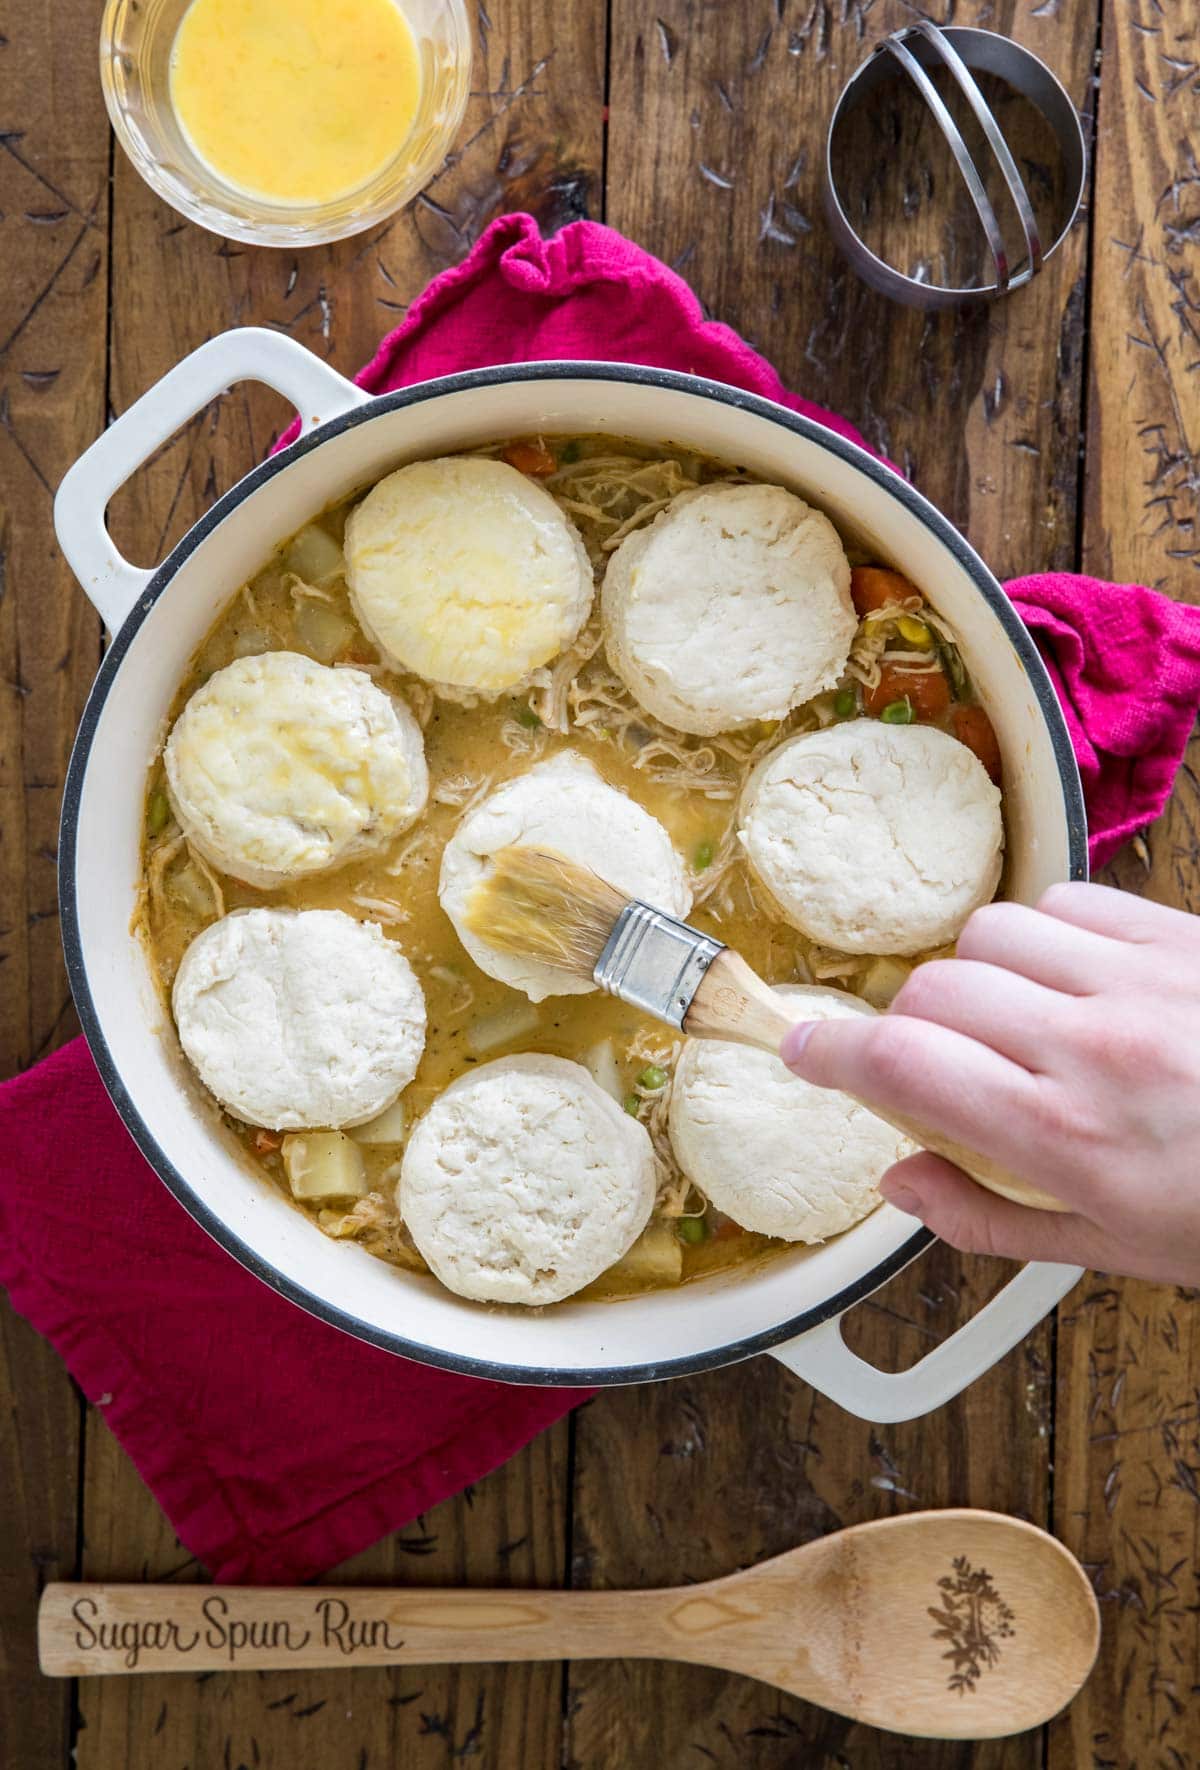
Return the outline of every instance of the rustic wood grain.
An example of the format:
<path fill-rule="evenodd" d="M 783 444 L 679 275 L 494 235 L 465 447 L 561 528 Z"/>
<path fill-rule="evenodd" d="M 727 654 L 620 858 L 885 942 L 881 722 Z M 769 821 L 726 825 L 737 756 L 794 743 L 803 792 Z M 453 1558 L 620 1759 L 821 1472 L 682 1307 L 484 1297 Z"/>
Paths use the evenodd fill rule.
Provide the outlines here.
<path fill-rule="evenodd" d="M 1179 0 L 1146 6 L 1105 5 L 1095 178 L 1090 363 L 1082 568 L 1118 580 L 1146 582 L 1188 601 L 1200 601 L 1200 283 L 1200 182 L 1195 125 L 1200 76 L 1200 40 L 1195 9 Z M 1051 1770 L 1146 1764 L 1188 1770 L 1200 1760 L 1197 1696 L 1200 1684 L 1200 1337 L 1196 1293 L 1094 1275 L 1059 1321 L 1055 1530 L 1092 1570 L 1105 1621 L 1101 1664 L 1084 1694 L 1052 1735 Z M 1200 746 L 1194 743 L 1168 813 L 1146 833 L 1145 862 L 1127 849 L 1108 874 L 1114 882 L 1168 904 L 1200 912 Z"/>
<path fill-rule="evenodd" d="M 902 6 L 755 5 L 717 9 L 675 0 L 655 12 L 621 0 L 613 4 L 608 219 L 679 267 L 715 316 L 732 321 L 774 360 L 787 384 L 850 417 L 956 520 L 1000 574 L 1074 563 L 1086 236 L 1081 226 L 1032 289 L 992 309 L 931 317 L 892 307 L 860 285 L 835 255 L 821 219 L 818 167 L 824 124 L 838 90 L 874 37 L 906 19 Z M 1042 1521 L 1048 1517 L 1052 1341 L 1045 1326 L 963 1398 L 928 1420 L 882 1429 L 853 1421 L 766 1359 L 687 1381 L 601 1396 L 577 1421 L 574 1580 L 609 1586 L 707 1577 L 833 1527 L 916 1505 L 985 1504 Z M 571 1668 L 570 1761 L 582 1770 L 623 1763 L 770 1770 L 786 1765 L 911 1766 L 911 1744 L 834 1719 L 754 1685 L 695 1669 L 615 1664 Z M 996 1267 L 938 1248 L 851 1317 L 854 1348 L 889 1369 L 910 1363 L 995 1290 Z M 953 20 L 1010 32 L 1047 57 L 1080 103 L 1086 102 L 1097 18 L 1091 0 L 1066 0 L 1054 8 L 956 7 Z M 1042 1740 L 1035 1734 L 971 1754 L 978 1769 L 1041 1764 Z M 922 1746 L 922 1770 L 968 1762 L 962 1747 Z"/>
<path fill-rule="evenodd" d="M 204 338 L 239 322 L 277 326 L 349 373 L 367 359 L 431 276 L 463 255 L 494 214 L 533 206 L 551 227 L 599 202 L 605 35 L 603 0 L 588 0 L 551 20 L 533 0 L 493 11 L 477 7 L 473 97 L 453 159 L 410 210 L 355 239 L 300 254 L 260 251 L 218 239 L 184 223 L 153 196 L 120 154 L 114 165 L 111 400 L 118 412 Z M 152 1691 L 121 1681 L 81 1685 L 78 1770 L 116 1770 L 128 1764 L 254 1765 L 283 1770 L 293 1762 L 368 1770 L 397 1762 L 427 1770 L 461 1759 L 547 1770 L 560 1759 L 562 1674 L 558 1666 L 433 1668 L 429 1672 L 154 1680 Z M 566 1429 L 552 1433 L 478 1489 L 339 1571 L 351 1580 L 552 1584 L 562 1578 L 565 1552 Z M 156 563 L 209 503 L 262 455 L 288 415 L 277 395 L 245 383 L 201 414 L 113 500 L 112 524 L 118 543 L 139 562 Z M 131 1577 L 197 1577 L 149 1496 L 95 1414 L 88 1414 L 84 1566 L 96 1575 L 120 1565 Z"/>
<path fill-rule="evenodd" d="M 56 550 L 51 525 L 51 492 L 62 472 L 104 421 L 108 147 L 91 34 L 60 33 L 49 8 L 33 8 L 7 24 L 0 54 L 4 95 L 0 115 L 0 213 L 4 218 L 4 267 L 0 285 L 0 881 L 0 1075 L 12 1074 L 76 1031 L 59 943 L 55 884 L 58 805 L 71 739 L 99 653 L 99 627 Z M 0 1296 L 0 1494 L 0 1758 L 14 1766 L 66 1765 L 72 1692 L 50 1688 L 37 1672 L 31 1623 L 42 1582 L 76 1566 L 80 1405 L 58 1359 Z"/>

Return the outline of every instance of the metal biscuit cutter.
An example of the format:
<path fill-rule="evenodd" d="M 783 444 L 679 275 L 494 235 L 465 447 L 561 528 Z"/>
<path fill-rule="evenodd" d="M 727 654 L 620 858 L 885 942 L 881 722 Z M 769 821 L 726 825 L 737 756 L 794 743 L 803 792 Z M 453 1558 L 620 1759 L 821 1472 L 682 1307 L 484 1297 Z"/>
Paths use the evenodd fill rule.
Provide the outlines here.
<path fill-rule="evenodd" d="M 1035 54 L 1002 35 L 971 27 L 939 27 L 923 19 L 881 40 L 843 89 L 836 104 L 827 134 L 824 175 L 826 211 L 834 237 L 858 274 L 878 292 L 909 305 L 936 310 L 1000 296 L 1029 283 L 1071 230 L 1086 188 L 1087 159 L 1084 129 L 1073 102 L 1057 78 Z M 834 173 L 835 139 L 840 125 L 876 88 L 896 78 L 901 69 L 911 79 L 941 129 L 971 197 L 993 261 L 994 282 L 956 289 L 906 274 L 876 255 L 853 228 L 842 202 Z M 1025 184 L 1005 136 L 973 76 L 975 71 L 995 75 L 1027 100 L 1050 126 L 1061 156 L 1066 195 L 1067 218 L 1049 246 L 1043 246 L 1040 228 Z M 964 96 L 999 167 L 1024 237 L 1025 253 L 1014 269 L 982 175 L 962 134 L 929 74 L 938 67 L 946 68 Z"/>

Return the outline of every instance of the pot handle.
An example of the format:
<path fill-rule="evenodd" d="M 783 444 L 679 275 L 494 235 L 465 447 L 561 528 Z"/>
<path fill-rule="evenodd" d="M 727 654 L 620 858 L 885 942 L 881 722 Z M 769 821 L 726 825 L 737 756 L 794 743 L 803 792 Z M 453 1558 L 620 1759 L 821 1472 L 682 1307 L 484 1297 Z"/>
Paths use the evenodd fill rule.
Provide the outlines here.
<path fill-rule="evenodd" d="M 855 1416 L 872 1423 L 891 1424 L 918 1418 L 952 1400 L 1015 1346 L 1061 1300 L 1083 1274 L 1080 1267 L 1035 1262 L 1025 1266 L 974 1317 L 912 1367 L 900 1373 L 886 1373 L 850 1351 L 841 1335 L 841 1315 L 771 1350 L 773 1356 L 817 1390 Z"/>
<path fill-rule="evenodd" d="M 265 328 L 250 327 L 231 329 L 207 341 L 176 365 L 109 426 L 65 474 L 55 498 L 54 521 L 59 544 L 78 581 L 112 633 L 118 630 L 155 571 L 130 564 L 117 550 L 106 528 L 108 502 L 128 478 L 194 414 L 236 382 L 253 378 L 272 387 L 295 405 L 305 432 L 336 414 L 367 402 L 371 397 L 286 334 Z"/>

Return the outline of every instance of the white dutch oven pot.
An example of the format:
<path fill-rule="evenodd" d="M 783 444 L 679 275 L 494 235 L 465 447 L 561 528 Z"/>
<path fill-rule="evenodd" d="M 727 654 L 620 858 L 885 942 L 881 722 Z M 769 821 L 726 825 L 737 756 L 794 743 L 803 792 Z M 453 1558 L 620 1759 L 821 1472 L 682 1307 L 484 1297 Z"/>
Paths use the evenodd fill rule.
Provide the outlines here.
<path fill-rule="evenodd" d="M 695 377 L 624 365 L 553 363 L 478 370 L 372 399 L 281 333 L 243 328 L 213 339 L 177 366 L 117 421 L 66 475 L 55 502 L 58 539 L 79 580 L 114 635 L 85 709 L 67 779 L 60 847 L 61 918 L 72 989 L 99 1072 L 136 1143 L 180 1202 L 241 1263 L 306 1310 L 379 1347 L 457 1371 L 523 1383 L 614 1384 L 698 1371 L 767 1351 L 846 1409 L 875 1422 L 916 1417 L 954 1396 L 1018 1342 L 1077 1279 L 1074 1267 L 1028 1266 L 958 1332 L 905 1373 L 885 1374 L 849 1352 L 840 1334 L 840 1316 L 915 1257 L 932 1238 L 887 1204 L 835 1241 L 767 1264 L 615 1303 L 566 1302 L 545 1313 L 489 1309 L 457 1299 L 431 1279 L 394 1270 L 354 1246 L 328 1240 L 251 1170 L 187 1071 L 130 920 L 138 887 L 145 773 L 161 739 L 165 714 L 190 658 L 232 593 L 314 514 L 400 465 L 514 434 L 598 432 L 687 445 L 794 487 L 924 587 L 960 637 L 965 661 L 997 727 L 1005 759 L 1011 896 L 1030 903 L 1052 882 L 1086 875 L 1085 822 L 1078 778 L 1061 713 L 1034 648 L 998 584 L 946 519 L 897 476 L 854 445 L 771 402 Z M 174 431 L 222 390 L 244 378 L 264 381 L 292 400 L 303 419 L 303 435 L 225 494 L 155 571 L 136 569 L 118 554 L 104 527 L 110 496 Z"/>

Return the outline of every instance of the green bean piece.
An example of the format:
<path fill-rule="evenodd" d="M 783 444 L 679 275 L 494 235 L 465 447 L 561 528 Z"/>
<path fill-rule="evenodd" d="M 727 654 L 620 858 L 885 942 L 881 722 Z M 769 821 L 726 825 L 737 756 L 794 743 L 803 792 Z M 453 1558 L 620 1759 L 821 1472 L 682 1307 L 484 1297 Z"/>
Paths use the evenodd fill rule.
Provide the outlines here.
<path fill-rule="evenodd" d="M 914 710 L 910 700 L 907 696 L 903 699 L 890 703 L 883 708 L 879 716 L 882 722 L 895 725 L 906 725 L 913 722 Z"/>
<path fill-rule="evenodd" d="M 839 718 L 849 718 L 857 711 L 857 697 L 854 690 L 847 688 L 843 688 L 836 693 L 833 704 L 835 715 Z"/>
<path fill-rule="evenodd" d="M 641 1102 L 639 1097 L 635 1094 L 629 1094 L 624 1100 L 623 1104 L 625 1112 L 631 1116 L 636 1118 L 639 1114 Z"/>
<path fill-rule="evenodd" d="M 581 451 L 580 445 L 577 441 L 572 440 L 567 443 L 560 452 L 558 459 L 560 467 L 573 464 L 580 458 Z"/>
<path fill-rule="evenodd" d="M 539 717 L 533 709 L 527 705 L 522 705 L 516 713 L 517 722 L 523 727 L 529 730 L 535 730 L 540 729 L 542 723 Z"/>
<path fill-rule="evenodd" d="M 170 816 L 170 807 L 166 793 L 158 789 L 150 796 L 147 813 L 147 832 L 152 837 L 157 836 L 165 828 Z"/>
<path fill-rule="evenodd" d="M 658 1065 L 647 1065 L 638 1077 L 638 1085 L 647 1090 L 654 1091 L 660 1090 L 665 1087 L 668 1080 L 667 1071 Z"/>
<path fill-rule="evenodd" d="M 686 1217 L 678 1220 L 677 1227 L 677 1233 L 680 1239 L 687 1244 L 696 1245 L 704 1241 L 708 1233 L 705 1217 Z"/>
<path fill-rule="evenodd" d="M 714 858 L 714 845 L 712 841 L 706 839 L 697 844 L 693 857 L 693 866 L 695 871 L 702 871 L 711 866 Z"/>

